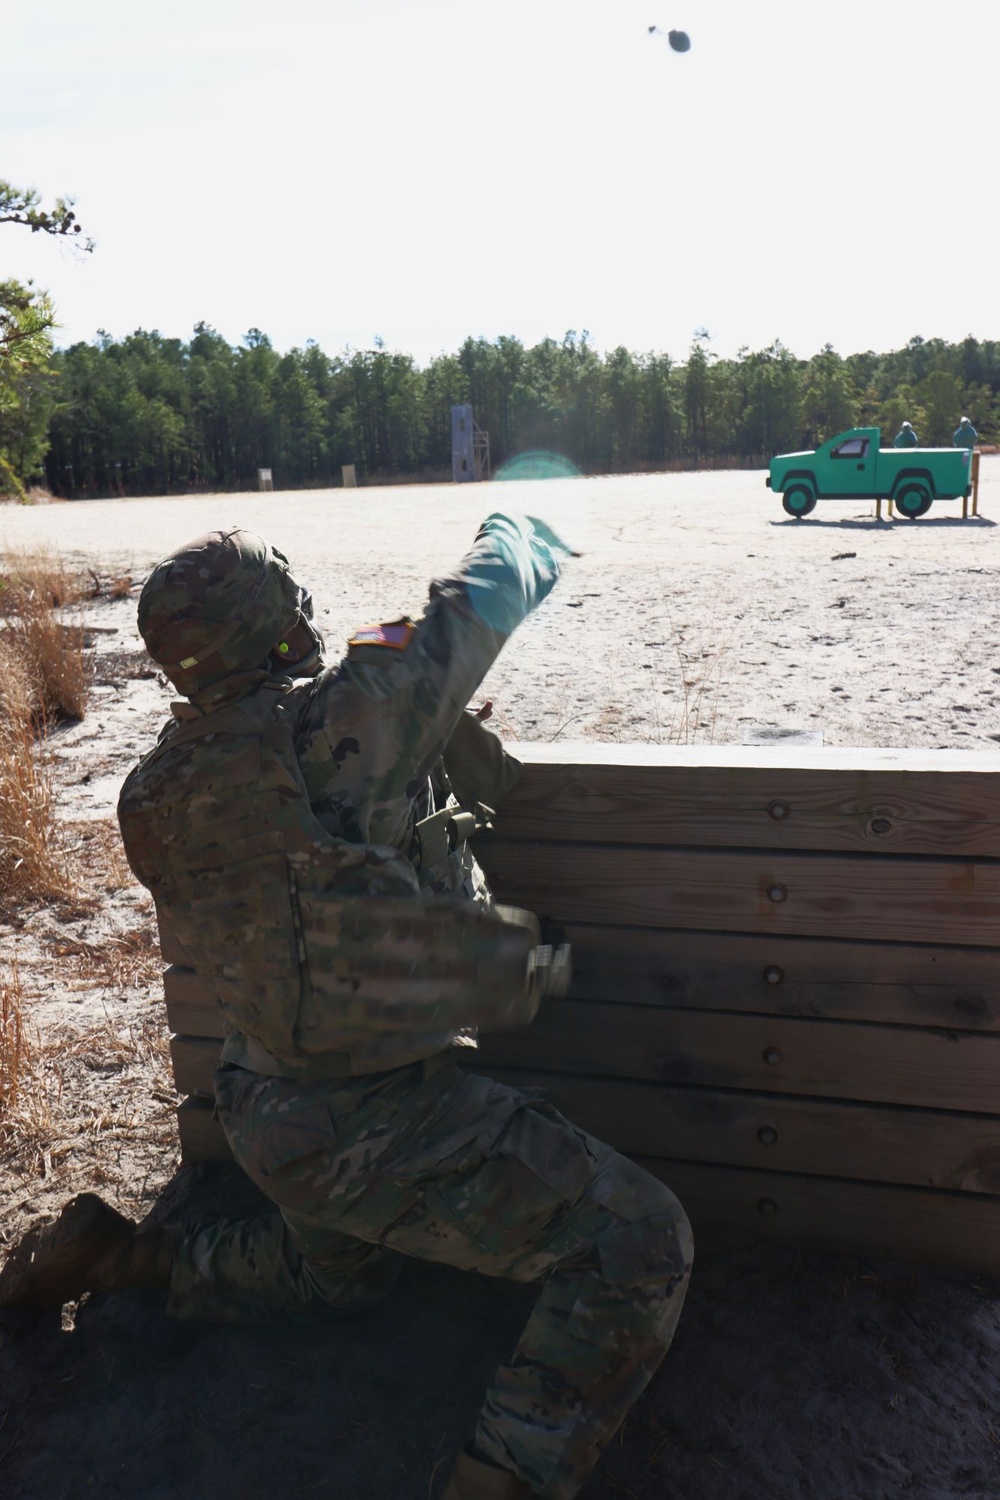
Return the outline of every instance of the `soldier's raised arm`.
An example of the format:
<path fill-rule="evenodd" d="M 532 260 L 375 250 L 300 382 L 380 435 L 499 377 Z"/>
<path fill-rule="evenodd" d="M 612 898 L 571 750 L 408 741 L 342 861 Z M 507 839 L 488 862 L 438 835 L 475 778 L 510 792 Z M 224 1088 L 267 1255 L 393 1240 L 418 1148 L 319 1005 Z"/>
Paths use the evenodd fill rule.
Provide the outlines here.
<path fill-rule="evenodd" d="M 327 742 L 333 780 L 350 795 L 369 839 L 392 841 L 400 798 L 414 795 L 445 748 L 462 712 L 516 626 L 550 593 L 571 550 L 545 523 L 535 518 L 495 512 L 484 521 L 469 552 L 449 575 L 432 581 L 428 606 L 418 621 L 404 620 L 365 627 L 352 636 L 345 660 L 318 689 L 308 718 Z"/>

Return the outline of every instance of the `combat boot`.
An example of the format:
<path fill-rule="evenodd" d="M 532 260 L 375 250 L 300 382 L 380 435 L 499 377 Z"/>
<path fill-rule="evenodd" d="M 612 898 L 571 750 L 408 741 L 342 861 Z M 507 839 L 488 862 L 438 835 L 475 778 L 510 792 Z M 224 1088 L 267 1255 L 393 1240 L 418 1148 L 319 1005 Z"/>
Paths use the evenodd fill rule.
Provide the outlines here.
<path fill-rule="evenodd" d="M 117 1212 L 93 1193 L 83 1193 L 70 1200 L 55 1223 L 29 1233 L 8 1258 L 0 1274 L 0 1308 L 40 1309 L 53 1308 L 78 1299 L 87 1291 L 168 1289 L 176 1234 L 160 1225 L 139 1232 L 135 1223 Z"/>
<path fill-rule="evenodd" d="M 458 1456 L 448 1485 L 441 1500 L 529 1500 L 537 1493 L 513 1473 L 472 1457 L 467 1450 L 462 1450 Z"/>

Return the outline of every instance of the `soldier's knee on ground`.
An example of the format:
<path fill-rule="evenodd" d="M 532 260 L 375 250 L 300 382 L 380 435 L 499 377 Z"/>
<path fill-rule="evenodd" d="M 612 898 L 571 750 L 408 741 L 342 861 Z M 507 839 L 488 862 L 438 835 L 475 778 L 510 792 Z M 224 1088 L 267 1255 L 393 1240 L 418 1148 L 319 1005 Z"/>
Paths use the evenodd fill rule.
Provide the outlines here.
<path fill-rule="evenodd" d="M 331 1258 L 305 1253 L 300 1274 L 330 1313 L 346 1316 L 363 1313 L 384 1300 L 394 1289 L 399 1279 L 403 1264 L 403 1257 L 381 1246 L 360 1245 L 357 1256 L 347 1258 L 342 1254 Z"/>

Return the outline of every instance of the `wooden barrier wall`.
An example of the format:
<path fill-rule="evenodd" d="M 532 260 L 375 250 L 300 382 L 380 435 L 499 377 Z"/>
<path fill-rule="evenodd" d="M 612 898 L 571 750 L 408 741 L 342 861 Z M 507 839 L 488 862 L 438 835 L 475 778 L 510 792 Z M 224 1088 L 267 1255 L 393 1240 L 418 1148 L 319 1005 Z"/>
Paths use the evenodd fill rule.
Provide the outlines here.
<path fill-rule="evenodd" d="M 546 1002 L 530 1030 L 484 1038 L 475 1065 L 506 1081 L 543 1089 L 575 1122 L 640 1160 L 675 1189 L 698 1227 L 719 1226 L 832 1249 L 1000 1272 L 1000 756 L 963 753 L 610 746 L 518 746 L 526 773 L 477 851 L 499 899 L 529 907 L 574 944 L 574 980 L 569 998 Z M 183 966 L 184 953 L 162 932 L 176 1086 L 191 1097 L 178 1112 L 186 1159 L 225 1155 L 225 1142 L 208 1106 L 221 1026 L 209 989 Z"/>

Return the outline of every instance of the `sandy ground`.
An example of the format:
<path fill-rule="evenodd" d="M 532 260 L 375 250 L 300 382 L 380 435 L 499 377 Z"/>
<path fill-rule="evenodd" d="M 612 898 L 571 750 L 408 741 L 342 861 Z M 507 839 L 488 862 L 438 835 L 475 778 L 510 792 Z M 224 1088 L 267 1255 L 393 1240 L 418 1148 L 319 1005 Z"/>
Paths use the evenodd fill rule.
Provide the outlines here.
<path fill-rule="evenodd" d="M 757 473 L 713 473 L 563 481 L 488 490 L 440 487 L 0 507 L 0 550 L 45 548 L 105 580 L 127 571 L 137 580 L 162 553 L 210 526 L 244 524 L 268 534 L 310 586 L 333 649 L 360 623 L 419 609 L 428 578 L 458 558 L 487 509 L 516 506 L 544 516 L 584 553 L 549 602 L 519 633 L 485 685 L 510 736 L 524 738 L 737 742 L 754 727 L 821 729 L 827 743 L 991 749 L 1000 738 L 1000 661 L 993 651 L 998 612 L 1000 458 L 984 458 L 979 520 L 963 521 L 954 502 L 918 522 L 876 522 L 869 503 L 828 502 L 802 523 L 787 519 Z M 302 1328 L 233 1329 L 169 1324 L 154 1298 L 98 1297 L 32 1328 L 13 1318 L 0 1322 L 0 1493 L 23 1500 L 86 1496 L 235 1500 L 430 1500 L 444 1479 L 446 1458 L 469 1431 L 492 1368 L 508 1352 L 531 1301 L 525 1290 L 415 1266 L 392 1303 L 361 1321 Z M 748 1246 L 702 1253 L 674 1351 L 584 1492 L 585 1500 L 946 1500 L 992 1500 L 1000 1489 L 1000 1281 Z M 85 607 L 96 678 L 87 718 L 57 732 L 51 745 L 63 834 L 87 896 L 0 922 L 0 966 L 17 956 L 40 1060 L 15 1145 L 0 1149 L 0 1247 L 80 1188 L 97 1188 L 129 1213 L 170 1219 L 260 1206 L 237 1173 L 179 1168 L 150 903 L 123 866 L 111 821 L 120 780 L 162 721 L 169 694 L 139 650 L 132 598 Z"/>
<path fill-rule="evenodd" d="M 983 457 L 979 518 L 962 521 L 960 502 L 938 502 L 922 521 L 876 521 L 872 502 L 822 502 L 805 521 L 788 519 L 758 472 L 743 471 L 600 478 L 458 488 L 453 485 L 102 502 L 0 510 L 0 546 L 47 546 L 104 572 L 129 569 L 137 577 L 170 549 L 208 528 L 237 523 L 260 531 L 286 553 L 315 596 L 318 613 L 335 649 L 358 624 L 420 608 L 430 576 L 447 569 L 464 552 L 484 512 L 507 505 L 542 515 L 583 553 L 565 581 L 505 652 L 487 685 L 518 738 L 703 739 L 737 742 L 751 725 L 820 729 L 830 745 L 986 747 L 1000 735 L 1000 687 L 992 671 L 1000 607 L 1000 456 Z"/>

